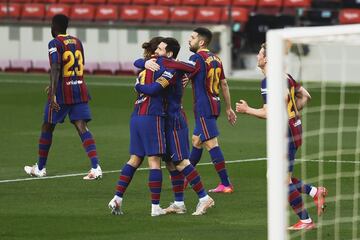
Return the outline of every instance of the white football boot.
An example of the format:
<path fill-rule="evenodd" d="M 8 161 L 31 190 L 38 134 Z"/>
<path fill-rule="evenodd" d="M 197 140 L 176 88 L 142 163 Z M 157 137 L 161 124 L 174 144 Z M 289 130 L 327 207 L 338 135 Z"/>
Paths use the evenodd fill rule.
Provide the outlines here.
<path fill-rule="evenodd" d="M 153 217 L 163 215 L 167 214 L 166 213 L 165 209 L 163 209 L 159 206 L 161 205 L 152 204 L 151 215 Z"/>
<path fill-rule="evenodd" d="M 111 209 L 111 213 L 114 215 L 122 215 L 123 213 L 121 208 L 122 204 L 122 198 L 119 197 L 115 195 L 113 199 L 110 201 L 108 205 L 109 209 Z"/>
<path fill-rule="evenodd" d="M 87 175 L 82 178 L 85 180 L 94 180 L 101 179 L 102 177 L 102 171 L 100 165 L 98 165 L 97 168 L 91 168 Z"/>
<path fill-rule="evenodd" d="M 170 203 L 170 206 L 165 209 L 165 210 L 167 214 L 170 213 L 182 214 L 186 213 L 186 208 L 185 204 L 179 205 L 174 202 Z"/>
<path fill-rule="evenodd" d="M 36 164 L 32 166 L 26 166 L 24 167 L 24 171 L 31 176 L 38 177 L 45 177 L 46 175 L 46 168 L 44 168 L 41 170 L 40 171 L 37 164 Z"/>
<path fill-rule="evenodd" d="M 209 196 L 208 196 L 203 199 L 199 200 L 198 204 L 196 208 L 196 211 L 191 215 L 197 216 L 205 214 L 207 210 L 208 209 L 214 206 L 215 204 L 214 200 Z"/>

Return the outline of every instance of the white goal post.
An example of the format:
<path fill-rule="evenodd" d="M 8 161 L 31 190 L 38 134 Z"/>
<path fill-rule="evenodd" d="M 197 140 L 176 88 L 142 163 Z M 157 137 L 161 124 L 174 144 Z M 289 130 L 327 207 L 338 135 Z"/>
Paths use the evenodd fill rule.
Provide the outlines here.
<path fill-rule="evenodd" d="M 267 105 L 268 109 L 267 124 L 267 182 L 268 236 L 268 240 L 283 240 L 288 239 L 288 235 L 287 228 L 289 224 L 288 219 L 288 206 L 287 195 L 288 191 L 287 174 L 288 174 L 287 147 L 288 142 L 287 135 L 288 118 L 285 109 L 285 99 L 287 86 L 287 82 L 284 77 L 286 40 L 306 39 L 312 39 L 325 38 L 329 41 L 338 41 L 337 37 L 341 36 L 346 38 L 349 35 L 360 34 L 360 24 L 355 25 L 316 27 L 302 27 L 268 31 L 266 36 L 267 42 L 267 57 L 268 61 L 267 72 Z"/>

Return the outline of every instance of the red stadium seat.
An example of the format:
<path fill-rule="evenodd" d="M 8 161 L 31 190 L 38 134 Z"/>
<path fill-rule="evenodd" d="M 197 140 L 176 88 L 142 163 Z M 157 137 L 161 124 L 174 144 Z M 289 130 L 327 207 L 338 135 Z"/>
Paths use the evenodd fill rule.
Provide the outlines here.
<path fill-rule="evenodd" d="M 206 0 L 183 0 L 182 3 L 182 5 L 186 5 L 197 6 L 204 6 L 206 4 Z"/>
<path fill-rule="evenodd" d="M 120 13 L 120 19 L 124 21 L 143 21 L 144 19 L 144 6 L 141 6 L 129 5 L 121 8 Z"/>
<path fill-rule="evenodd" d="M 57 0 L 32 0 L 33 3 L 47 3 L 45 4 L 53 3 L 57 3 Z"/>
<path fill-rule="evenodd" d="M 21 7 L 22 5 L 14 3 L 8 3 L 10 4 L 3 3 L 1 4 L 0 5 L 0 18 L 12 18 L 16 19 L 20 18 L 21 11 Z"/>
<path fill-rule="evenodd" d="M 64 3 L 75 4 L 79 4 L 83 1 L 81 0 L 58 0 L 58 3 Z"/>
<path fill-rule="evenodd" d="M 50 19 L 57 14 L 62 14 L 68 16 L 70 15 L 70 6 L 65 4 L 52 4 L 51 6 L 50 4 L 46 12 L 46 19 Z"/>
<path fill-rule="evenodd" d="M 169 19 L 169 15 L 170 11 L 168 7 L 164 6 L 151 6 L 147 8 L 145 14 L 145 20 L 149 22 L 153 21 L 160 22 L 167 22 Z"/>
<path fill-rule="evenodd" d="M 231 9 L 232 21 L 232 22 L 241 23 L 245 23 L 248 21 L 249 17 L 249 10 L 246 8 L 234 7 Z M 228 22 L 229 18 L 229 13 L 228 9 L 225 9 L 223 12 L 221 20 L 223 22 Z"/>
<path fill-rule="evenodd" d="M 99 6 L 98 6 L 96 11 L 95 18 L 96 21 L 116 21 L 118 18 L 118 7 L 114 5 L 101 5 Z"/>
<path fill-rule="evenodd" d="M 190 23 L 194 21 L 195 13 L 195 9 L 192 7 L 185 7 L 187 6 L 181 7 L 174 7 L 171 12 L 170 17 L 170 22 L 181 22 Z"/>
<path fill-rule="evenodd" d="M 106 2 L 106 0 L 83 0 L 83 3 L 86 4 L 105 4 Z"/>
<path fill-rule="evenodd" d="M 195 22 L 202 23 L 219 23 L 221 19 L 221 14 L 222 8 L 212 7 L 204 7 L 196 9 Z"/>
<path fill-rule="evenodd" d="M 175 6 L 180 5 L 180 2 L 182 1 L 178 0 L 158 0 L 157 3 L 158 5 L 162 5 Z"/>
<path fill-rule="evenodd" d="M 311 6 L 311 0 L 284 0 L 282 13 L 285 15 L 296 15 L 297 9 L 300 8 L 310 8 Z"/>
<path fill-rule="evenodd" d="M 231 5 L 231 0 L 208 0 L 207 5 L 210 6 L 226 6 Z"/>
<path fill-rule="evenodd" d="M 347 8 L 345 9 L 341 9 L 339 13 L 339 23 L 342 24 L 351 24 L 360 23 L 360 9 L 353 9 Z"/>
<path fill-rule="evenodd" d="M 261 14 L 274 15 L 280 12 L 280 10 L 282 6 L 282 0 L 259 0 L 258 2 L 258 6 L 256 10 L 257 13 Z"/>
<path fill-rule="evenodd" d="M 131 2 L 131 0 L 108 0 L 108 4 L 130 4 Z"/>
<path fill-rule="evenodd" d="M 94 18 L 95 11 L 95 7 L 92 5 L 87 5 L 83 4 L 85 5 L 75 5 L 71 8 L 70 15 L 70 19 L 73 20 L 80 20 L 92 21 Z"/>
<path fill-rule="evenodd" d="M 12 0 L 7 2 L 16 3 L 30 3 L 33 1 L 31 0 Z"/>
<path fill-rule="evenodd" d="M 36 19 L 43 20 L 45 15 L 45 6 L 46 5 L 37 3 L 33 4 L 29 3 L 30 4 L 24 4 L 21 15 L 22 17 L 22 19 Z"/>
<path fill-rule="evenodd" d="M 257 5 L 257 0 L 233 0 L 232 6 L 245 7 L 250 9 L 254 9 Z"/>
<path fill-rule="evenodd" d="M 154 5 L 156 2 L 156 0 L 132 0 L 133 5 L 134 4 L 141 5 Z"/>

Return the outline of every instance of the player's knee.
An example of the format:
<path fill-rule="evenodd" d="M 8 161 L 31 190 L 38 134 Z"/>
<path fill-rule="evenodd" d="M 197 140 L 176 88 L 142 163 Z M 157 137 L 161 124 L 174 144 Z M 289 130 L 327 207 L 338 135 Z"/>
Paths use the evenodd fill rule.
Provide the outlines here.
<path fill-rule="evenodd" d="M 193 135 L 192 138 L 192 145 L 197 148 L 201 148 L 202 147 L 202 143 L 200 137 L 198 136 Z"/>
<path fill-rule="evenodd" d="M 138 168 L 141 164 L 143 160 L 143 158 L 138 156 L 132 155 L 127 163 L 128 164 L 135 168 Z"/>
<path fill-rule="evenodd" d="M 218 143 L 216 136 L 215 138 L 210 139 L 204 142 L 203 144 L 207 150 L 208 151 L 214 148 L 219 146 Z"/>

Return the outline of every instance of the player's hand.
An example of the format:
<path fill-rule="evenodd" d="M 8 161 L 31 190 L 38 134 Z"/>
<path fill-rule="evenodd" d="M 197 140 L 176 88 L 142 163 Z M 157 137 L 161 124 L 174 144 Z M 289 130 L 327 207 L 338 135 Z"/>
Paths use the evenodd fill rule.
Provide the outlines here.
<path fill-rule="evenodd" d="M 57 113 L 60 109 L 60 105 L 59 105 L 56 100 L 56 96 L 53 96 L 49 99 L 51 99 L 50 101 L 50 105 L 51 109 L 55 110 Z"/>
<path fill-rule="evenodd" d="M 226 110 L 227 116 L 227 118 L 230 124 L 233 126 L 235 125 L 237 118 L 237 117 L 234 111 L 232 110 L 234 109 L 229 108 L 231 109 Z"/>
<path fill-rule="evenodd" d="M 156 71 L 160 69 L 160 67 L 156 62 L 156 60 L 157 59 L 153 58 L 148 60 L 145 62 L 145 68 L 150 70 L 152 71 Z"/>
<path fill-rule="evenodd" d="M 246 113 L 247 109 L 248 109 L 248 105 L 246 101 L 244 100 L 240 100 L 240 101 L 236 103 L 236 112 L 242 113 Z"/>
<path fill-rule="evenodd" d="M 185 74 L 182 79 L 182 86 L 185 88 L 189 82 L 190 80 L 186 74 Z"/>

